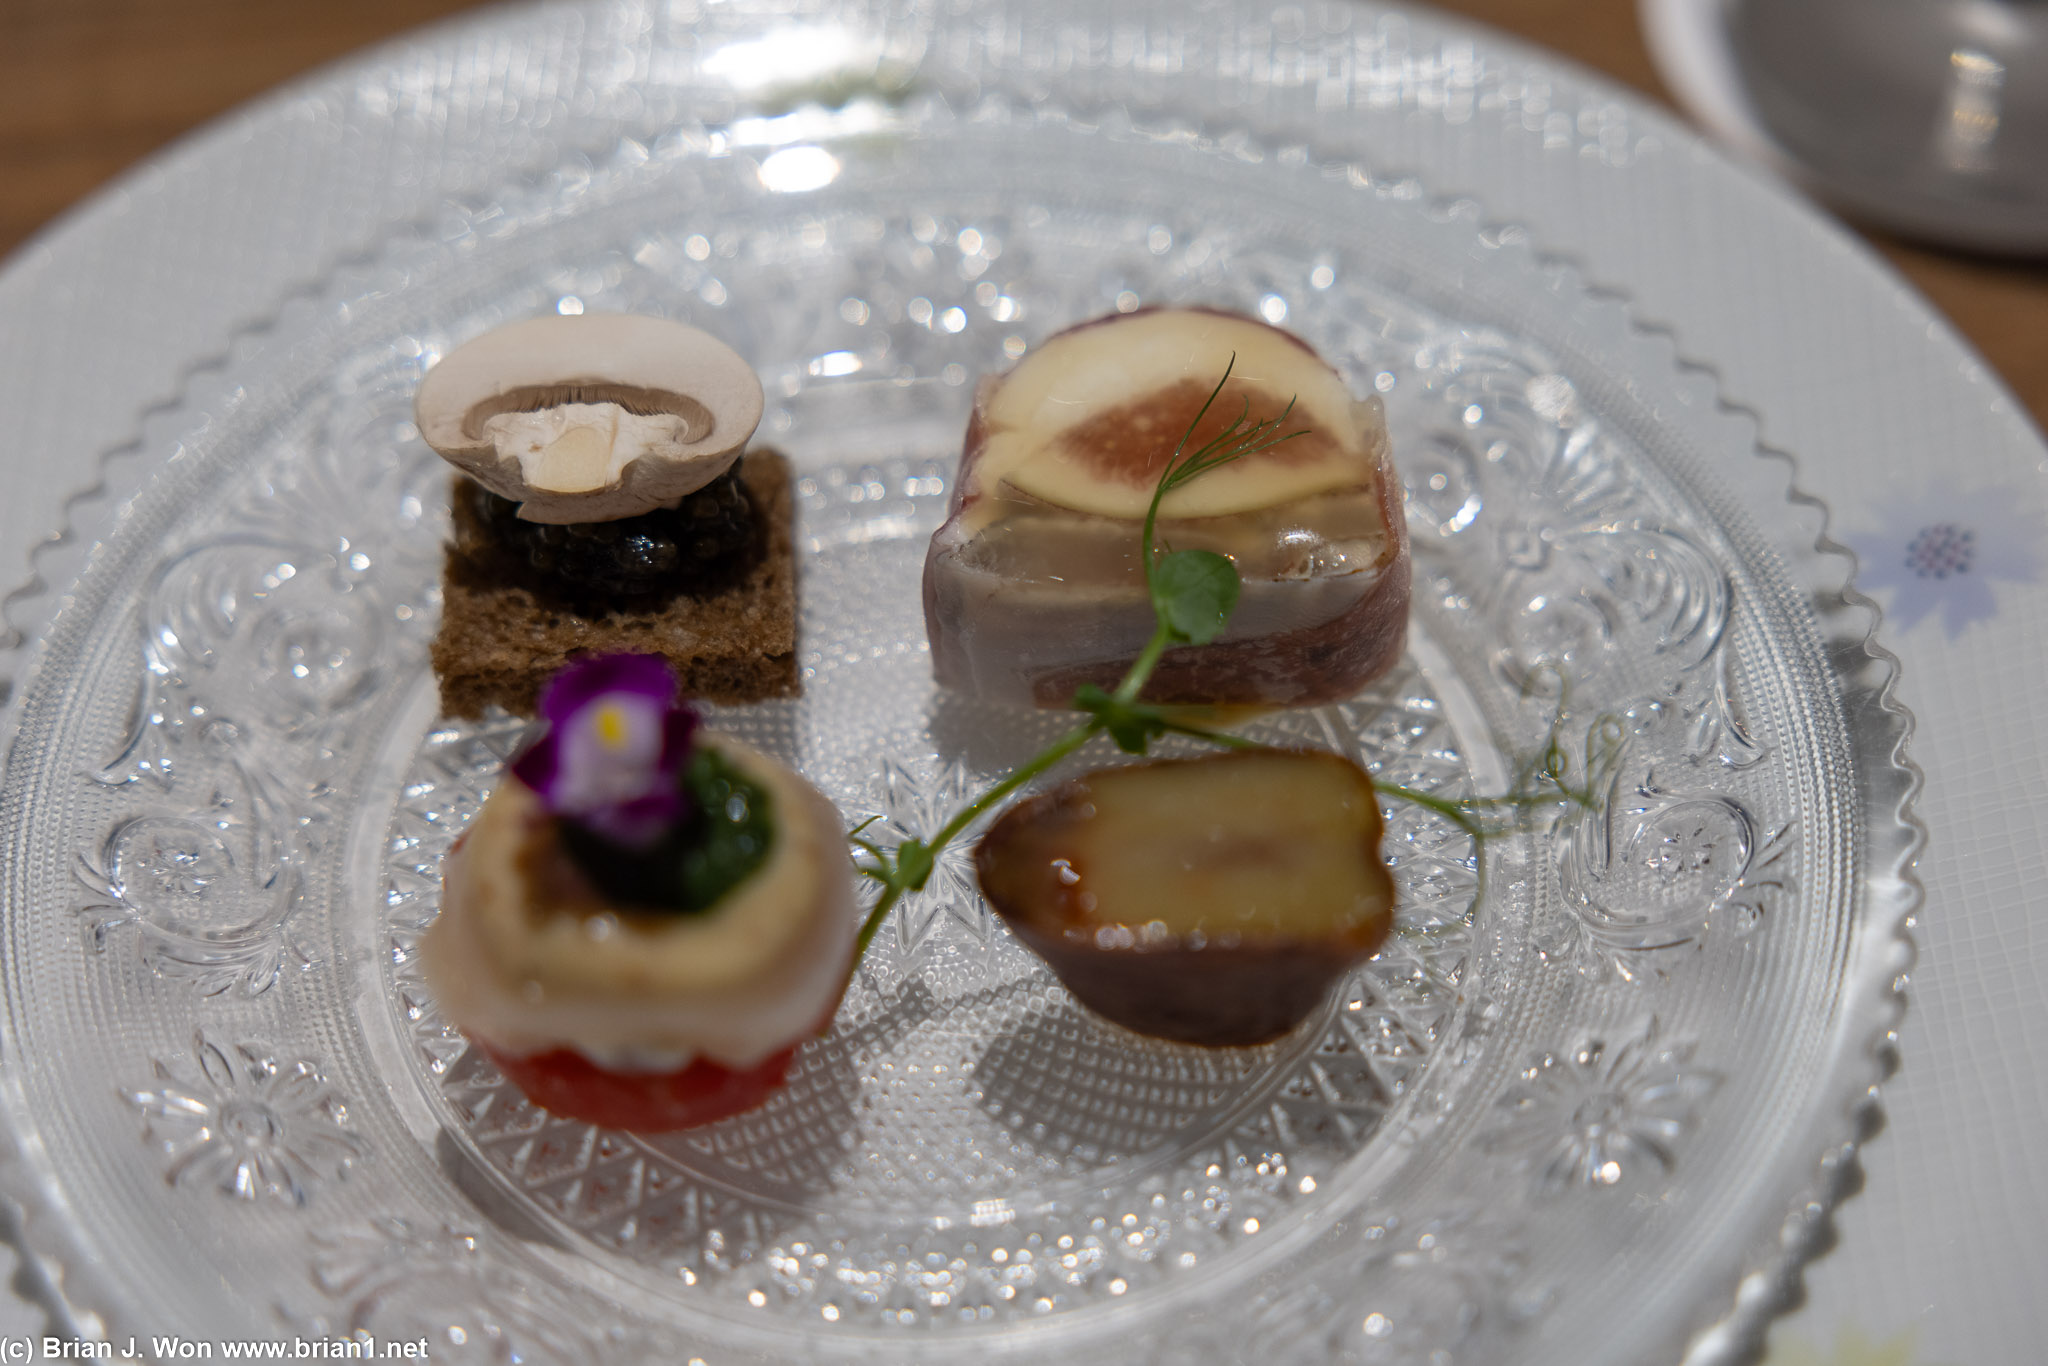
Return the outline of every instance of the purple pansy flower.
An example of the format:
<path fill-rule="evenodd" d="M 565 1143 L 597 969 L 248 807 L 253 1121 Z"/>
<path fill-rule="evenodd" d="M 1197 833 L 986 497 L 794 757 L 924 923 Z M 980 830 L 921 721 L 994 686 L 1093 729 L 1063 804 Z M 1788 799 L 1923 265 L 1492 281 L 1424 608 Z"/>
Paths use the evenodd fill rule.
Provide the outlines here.
<path fill-rule="evenodd" d="M 537 793 L 546 809 L 620 845 L 644 850 L 690 814 L 688 798 L 678 780 L 699 719 L 693 709 L 676 699 L 676 681 L 667 663 L 657 655 L 611 654 L 576 660 L 554 676 L 540 698 L 540 711 L 548 730 L 512 763 L 513 773 Z"/>
<path fill-rule="evenodd" d="M 1951 640 L 1972 623 L 1992 618 L 1998 610 L 1994 581 L 2033 583 L 2040 578 L 2042 526 L 2026 509 L 2031 501 L 2019 488 L 1993 487 L 1967 491 L 1937 485 L 1914 496 L 1900 495 L 1876 505 L 1881 529 L 1848 538 L 1859 557 L 1857 585 L 1867 590 L 1889 590 L 1888 618 L 1904 631 L 1936 612 Z"/>

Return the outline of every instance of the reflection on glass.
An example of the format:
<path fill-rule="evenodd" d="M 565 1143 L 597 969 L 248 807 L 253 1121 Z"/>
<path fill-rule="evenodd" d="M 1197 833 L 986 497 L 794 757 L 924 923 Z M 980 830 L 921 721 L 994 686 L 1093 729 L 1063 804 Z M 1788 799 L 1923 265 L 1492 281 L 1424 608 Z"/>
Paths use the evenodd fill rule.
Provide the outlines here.
<path fill-rule="evenodd" d="M 1938 157 L 1947 166 L 1959 172 L 1985 171 L 1992 165 L 1989 150 L 1998 133 L 2006 70 L 2003 64 L 1982 52 L 1958 47 L 1949 55 L 1952 77 L 1947 106 L 1936 143 Z"/>

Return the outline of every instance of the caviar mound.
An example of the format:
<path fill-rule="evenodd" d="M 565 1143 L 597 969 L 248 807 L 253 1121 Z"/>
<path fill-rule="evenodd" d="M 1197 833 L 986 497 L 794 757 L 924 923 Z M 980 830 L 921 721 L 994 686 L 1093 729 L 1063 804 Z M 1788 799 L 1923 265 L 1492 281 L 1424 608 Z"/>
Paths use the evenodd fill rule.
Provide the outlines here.
<path fill-rule="evenodd" d="M 668 659 L 687 695 L 722 704 L 800 695 L 801 685 L 796 653 L 797 597 L 793 476 L 786 459 L 773 451 L 750 451 L 736 468 L 759 518 L 760 542 L 750 568 L 730 584 L 689 593 L 622 595 L 594 602 L 549 586 L 489 535 L 466 496 L 454 502 L 455 533 L 446 551 L 442 623 L 431 652 L 444 714 L 474 718 L 493 705 L 528 716 L 546 679 L 577 656 L 617 652 L 653 653 Z"/>
<path fill-rule="evenodd" d="M 469 480 L 461 481 L 454 496 L 467 505 L 457 511 L 458 537 L 463 550 L 500 574 L 517 579 L 532 591 L 560 596 L 587 610 L 616 599 L 640 603 L 662 596 L 718 591 L 742 579 L 760 558 L 763 540 L 760 514 L 736 466 L 671 507 L 611 521 L 579 523 L 541 523 L 520 519 L 517 504 Z"/>

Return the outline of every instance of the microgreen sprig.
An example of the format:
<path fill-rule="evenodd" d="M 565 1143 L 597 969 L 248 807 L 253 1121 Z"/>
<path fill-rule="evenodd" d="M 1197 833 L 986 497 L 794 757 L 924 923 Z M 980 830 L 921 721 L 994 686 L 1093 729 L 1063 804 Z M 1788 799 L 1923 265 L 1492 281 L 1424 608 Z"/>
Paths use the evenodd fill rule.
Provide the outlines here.
<path fill-rule="evenodd" d="M 1104 732 L 1126 753 L 1144 754 L 1153 740 L 1167 733 L 1185 734 L 1229 747 L 1255 747 L 1256 742 L 1182 722 L 1158 707 L 1137 700 L 1170 646 L 1207 644 L 1224 630 L 1242 588 L 1233 562 L 1217 552 L 1190 549 L 1161 551 L 1155 544 L 1159 512 L 1166 495 L 1204 473 L 1306 434 L 1306 428 L 1280 434 L 1295 405 L 1293 398 L 1275 418 L 1252 421 L 1248 397 L 1239 414 L 1212 437 L 1190 450 L 1197 431 L 1231 378 L 1235 353 L 1181 438 L 1155 486 L 1142 529 L 1141 562 L 1155 623 L 1153 635 L 1112 692 L 1090 683 L 1079 688 L 1070 706 L 1087 717 L 955 814 L 928 838 L 910 838 L 889 851 L 862 835 L 873 819 L 852 830 L 848 838 L 870 858 L 858 870 L 883 888 L 861 929 L 855 957 L 858 961 L 889 912 L 904 895 L 923 889 L 942 850 L 996 805 Z"/>
<path fill-rule="evenodd" d="M 1558 700 L 1542 747 L 1520 767 L 1507 791 L 1495 796 L 1452 799 L 1376 779 L 1373 786 L 1379 794 L 1422 807 L 1448 820 L 1481 846 L 1490 837 L 1526 829 L 1541 812 L 1564 804 L 1588 810 L 1600 807 L 1616 773 L 1628 736 L 1621 718 L 1605 713 L 1593 719 L 1583 740 L 1583 753 L 1575 760 L 1565 745 L 1563 733 L 1570 714 L 1565 679 L 1553 668 L 1545 667 L 1533 674 L 1523 696 L 1530 695 L 1539 676 L 1553 677 L 1558 689 Z"/>
<path fill-rule="evenodd" d="M 1152 740 L 1168 733 L 1181 733 L 1232 746 L 1255 743 L 1177 721 L 1161 708 L 1137 700 L 1166 651 L 1174 645 L 1201 645 L 1211 643 L 1225 628 L 1241 593 L 1241 582 L 1231 559 L 1212 550 L 1188 549 L 1162 551 L 1156 544 L 1158 516 L 1166 496 L 1208 471 L 1308 434 L 1306 428 L 1279 434 L 1295 406 L 1293 397 L 1277 417 L 1254 422 L 1247 397 L 1239 414 L 1212 437 L 1190 452 L 1189 444 L 1231 377 L 1236 359 L 1234 352 L 1221 378 L 1200 407 L 1156 483 L 1142 527 L 1140 560 L 1156 624 L 1152 635 L 1113 693 L 1090 683 L 1079 687 L 1071 706 L 1092 716 L 1122 751 L 1143 755 Z"/>
<path fill-rule="evenodd" d="M 862 833 L 880 817 L 872 817 L 849 833 L 849 840 L 870 858 L 857 869 L 883 888 L 859 933 L 854 961 L 858 963 L 890 911 L 902 897 L 924 888 L 942 851 L 991 809 L 1103 733 L 1125 752 L 1144 755 L 1153 741 L 1172 733 L 1229 748 L 1260 748 L 1258 741 L 1182 721 L 1172 710 L 1138 699 L 1170 647 L 1208 644 L 1223 632 L 1241 594 L 1241 581 L 1231 559 L 1210 550 L 1161 548 L 1156 542 L 1159 515 L 1166 496 L 1209 471 L 1307 434 L 1307 428 L 1281 433 L 1296 403 L 1293 397 L 1276 417 L 1253 421 L 1249 402 L 1217 434 L 1190 450 L 1195 434 L 1230 380 L 1235 354 L 1189 425 L 1156 483 L 1141 532 L 1141 563 L 1155 622 L 1154 632 L 1113 691 L 1091 683 L 1080 686 L 1069 706 L 1087 717 L 949 818 L 934 834 L 885 849 Z M 1374 788 L 1384 796 L 1418 805 L 1445 818 L 1480 845 L 1491 836 L 1525 827 L 1536 811 L 1564 800 L 1585 807 L 1596 805 L 1626 738 L 1618 720 L 1604 716 L 1589 730 L 1576 776 L 1561 734 L 1568 714 L 1560 678 L 1559 704 L 1543 749 L 1519 772 L 1509 791 L 1491 798 L 1452 799 L 1375 779 Z"/>

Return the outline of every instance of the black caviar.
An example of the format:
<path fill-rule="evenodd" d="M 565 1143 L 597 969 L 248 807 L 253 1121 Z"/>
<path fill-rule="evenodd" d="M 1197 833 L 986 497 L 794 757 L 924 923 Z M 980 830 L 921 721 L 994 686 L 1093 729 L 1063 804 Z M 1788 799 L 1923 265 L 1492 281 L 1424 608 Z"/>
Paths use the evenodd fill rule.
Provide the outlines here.
<path fill-rule="evenodd" d="M 611 521 L 565 524 L 536 523 L 518 518 L 518 504 L 465 479 L 460 497 L 467 497 L 469 519 L 493 543 L 490 547 L 530 578 L 575 597 L 642 599 L 652 595 L 712 591 L 726 587 L 750 570 L 758 552 L 758 518 L 754 502 L 735 467 L 682 499 L 677 507 Z"/>

